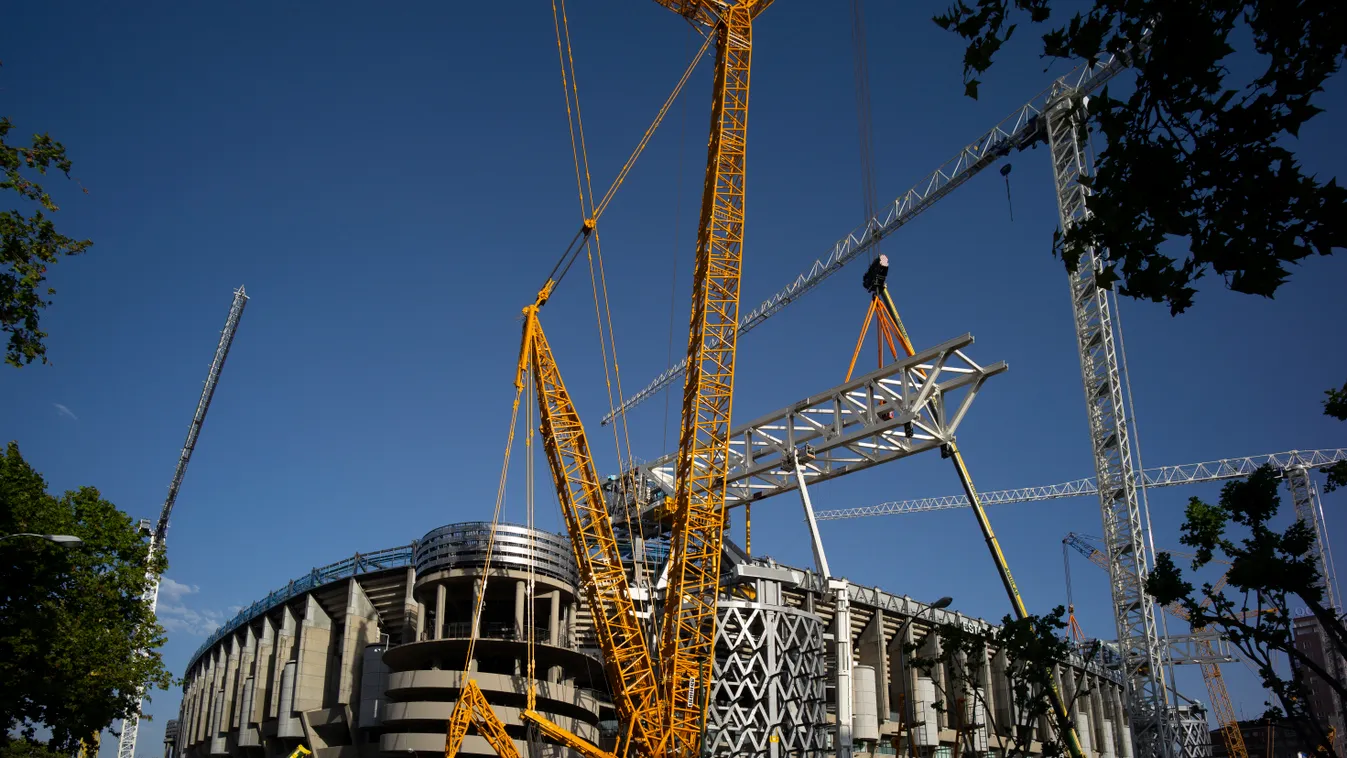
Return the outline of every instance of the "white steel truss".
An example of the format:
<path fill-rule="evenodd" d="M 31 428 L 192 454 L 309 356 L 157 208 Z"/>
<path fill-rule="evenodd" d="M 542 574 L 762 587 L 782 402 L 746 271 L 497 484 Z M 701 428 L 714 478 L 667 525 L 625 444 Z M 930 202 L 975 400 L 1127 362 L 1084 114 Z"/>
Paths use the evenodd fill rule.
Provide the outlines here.
<path fill-rule="evenodd" d="M 236 291 L 222 332 L 178 462 L 160 516 L 154 529 L 150 534 L 150 561 L 166 550 L 166 535 L 170 516 L 212 399 L 216 387 L 248 298 L 243 286 Z M 143 700 L 143 692 L 138 699 L 136 712 L 124 720 L 118 744 L 118 758 L 135 758 L 140 710 Z M 156 610 L 161 577 L 158 572 L 152 570 L 146 573 L 148 583 L 143 598 L 149 605 L 151 612 Z"/>
<path fill-rule="evenodd" d="M 1136 758 L 1172 758 L 1178 750 L 1179 735 L 1170 713 L 1164 676 L 1164 653 L 1156 625 L 1154 601 L 1144 589 L 1148 573 L 1148 549 L 1142 519 L 1116 344 L 1116 333 L 1106 289 L 1099 287 L 1095 277 L 1107 253 L 1086 248 L 1080 256 L 1076 271 L 1070 275 L 1070 292 L 1087 407 L 1088 425 L 1101 507 L 1103 540 L 1110 565 L 1111 588 Z M 1064 232 L 1091 216 L 1086 203 L 1087 189 L 1081 182 L 1091 171 L 1082 138 L 1085 134 L 1083 95 L 1064 86 L 1045 115 L 1061 226 Z"/>
<path fill-rule="evenodd" d="M 1007 370 L 1004 361 L 981 367 L 962 352 L 974 339 L 967 333 L 732 429 L 725 501 L 727 509 L 794 490 L 799 486 L 795 469 L 798 458 L 801 477 L 810 485 L 942 446 L 950 442 L 985 379 Z M 636 502 L 611 501 L 610 508 L 616 515 L 634 504 L 645 522 L 659 522 L 665 517 L 674 488 L 674 455 L 670 454 L 626 472 L 627 486 L 618 489 Z"/>
<path fill-rule="evenodd" d="M 783 288 L 740 319 L 737 334 L 743 335 L 789 305 L 957 188 L 1013 150 L 1023 148 L 1045 136 L 1042 116 L 1064 89 L 1087 94 L 1099 89 L 1124 68 L 1123 62 L 1110 54 L 1092 64 L 1082 63 L 965 147 L 892 202 L 877 215 L 836 242 L 829 252 Z M 683 360 L 669 368 L 603 418 L 601 423 L 606 426 L 619 414 L 627 411 L 673 384 L 684 372 L 687 362 Z"/>
<path fill-rule="evenodd" d="M 1347 460 L 1347 448 L 1293 451 L 1146 469 L 1137 474 L 1137 486 L 1147 488 L 1174 486 L 1246 477 L 1261 465 L 1269 464 L 1279 470 L 1286 470 L 1294 466 L 1316 468 Z M 969 507 L 968 499 L 962 494 L 887 502 L 859 507 L 819 511 L 815 513 L 818 520 L 834 520 L 872 516 L 897 515 Z M 1098 494 L 1098 488 L 1094 476 L 1056 484 L 995 491 L 978 492 L 982 505 L 1033 502 Z"/>

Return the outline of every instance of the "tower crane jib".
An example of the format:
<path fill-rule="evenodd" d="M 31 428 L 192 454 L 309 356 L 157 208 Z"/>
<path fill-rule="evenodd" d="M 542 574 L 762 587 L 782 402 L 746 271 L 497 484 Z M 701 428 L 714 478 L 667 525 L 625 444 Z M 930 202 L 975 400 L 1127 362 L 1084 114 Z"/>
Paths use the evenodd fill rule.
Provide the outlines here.
<path fill-rule="evenodd" d="M 171 513 L 206 416 L 248 298 L 244 287 L 240 286 L 236 291 L 213 357 L 203 389 L 196 408 L 159 517 L 150 535 L 150 558 L 152 565 L 156 558 L 166 550 L 166 536 Z M 124 721 L 118 745 L 118 758 L 135 758 L 141 698 L 137 703 L 137 713 Z M 151 568 L 147 573 L 147 587 L 143 597 L 153 612 L 156 608 L 161 576 Z"/>

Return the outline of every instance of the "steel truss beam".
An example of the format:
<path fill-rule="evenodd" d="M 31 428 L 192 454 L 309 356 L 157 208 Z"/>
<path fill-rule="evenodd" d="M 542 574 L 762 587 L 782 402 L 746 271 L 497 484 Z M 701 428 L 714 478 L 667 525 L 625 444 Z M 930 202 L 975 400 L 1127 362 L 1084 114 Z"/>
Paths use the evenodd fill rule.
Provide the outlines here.
<path fill-rule="evenodd" d="M 985 380 L 1008 369 L 1004 361 L 983 367 L 961 352 L 975 340 L 968 333 L 736 427 L 731 433 L 725 503 L 726 509 L 798 489 L 793 460 L 798 453 L 802 478 L 810 485 L 939 447 L 953 440 L 958 426 Z M 621 522 L 626 508 L 634 506 L 644 522 L 662 522 L 667 515 L 674 486 L 674 455 L 668 455 L 624 473 L 628 486 L 612 488 L 611 494 L 626 493 L 635 503 L 609 497 L 615 522 Z"/>
<path fill-rule="evenodd" d="M 869 251 L 877 243 L 916 217 L 981 171 L 1016 149 L 1022 149 L 1045 137 L 1042 114 L 1054 105 L 1066 89 L 1086 95 L 1099 89 L 1125 67 L 1115 56 L 1106 56 L 1092 65 L 1082 64 L 1058 80 L 958 152 L 868 221 L 836 242 L 828 252 L 786 286 L 740 319 L 737 334 L 743 335 L 809 292 L 848 263 Z M 685 359 L 667 369 L 601 421 L 606 426 L 619 414 L 627 411 L 662 391 L 683 375 L 687 365 Z"/>
<path fill-rule="evenodd" d="M 1282 471 L 1295 466 L 1315 468 L 1347 460 L 1347 448 L 1293 451 L 1145 469 L 1137 475 L 1137 486 L 1147 488 L 1175 486 L 1245 477 L 1262 465 L 1269 464 Z M 868 506 L 818 511 L 815 516 L 820 520 L 833 520 L 874 516 L 905 514 L 968 507 L 969 503 L 964 494 L 887 502 Z M 978 493 L 983 505 L 1032 502 L 1099 494 L 1096 479 L 1090 477 L 1057 484 Z"/>

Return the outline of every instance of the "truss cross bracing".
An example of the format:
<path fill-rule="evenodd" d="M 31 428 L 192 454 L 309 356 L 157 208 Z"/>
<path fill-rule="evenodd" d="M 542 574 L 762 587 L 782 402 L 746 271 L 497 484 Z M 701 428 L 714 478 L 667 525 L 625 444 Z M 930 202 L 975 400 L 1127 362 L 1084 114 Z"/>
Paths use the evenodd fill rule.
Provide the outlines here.
<path fill-rule="evenodd" d="M 962 352 L 974 339 L 966 334 L 734 428 L 731 432 L 725 503 L 726 509 L 797 489 L 793 460 L 798 453 L 803 477 L 809 485 L 940 447 L 951 440 L 983 382 L 1008 368 L 1004 362 L 980 366 Z M 617 513 L 634 504 L 646 523 L 664 520 L 674 488 L 673 454 L 624 472 L 629 486 L 617 488 L 635 498 L 635 504 L 614 499 L 611 508 Z"/>
<path fill-rule="evenodd" d="M 1174 486 L 1246 477 L 1262 465 L 1271 465 L 1280 471 L 1295 466 L 1315 468 L 1347 460 L 1347 448 L 1285 452 L 1145 469 L 1137 474 L 1137 486 L 1147 488 Z M 961 494 L 880 503 L 868 506 L 820 511 L 816 513 L 817 520 L 832 520 L 872 516 L 893 515 L 969 507 L 967 497 Z M 1094 476 L 1051 485 L 979 492 L 979 498 L 983 505 L 1031 502 L 1099 494 Z"/>
<path fill-rule="evenodd" d="M 1170 718 L 1164 676 L 1164 656 L 1156 626 L 1154 601 L 1144 590 L 1148 569 L 1147 547 L 1140 508 L 1113 323 L 1107 292 L 1095 280 L 1105 252 L 1088 249 L 1081 254 L 1076 271 L 1070 275 L 1070 292 L 1087 406 L 1089 436 L 1095 464 L 1103 526 L 1103 537 L 1110 563 L 1111 591 L 1137 758 L 1172 758 L 1178 747 L 1178 735 Z M 1080 181 L 1090 171 L 1084 147 L 1080 142 L 1082 107 L 1079 93 L 1065 89 L 1046 115 L 1048 136 L 1061 225 L 1065 231 L 1089 217 L 1085 187 Z"/>

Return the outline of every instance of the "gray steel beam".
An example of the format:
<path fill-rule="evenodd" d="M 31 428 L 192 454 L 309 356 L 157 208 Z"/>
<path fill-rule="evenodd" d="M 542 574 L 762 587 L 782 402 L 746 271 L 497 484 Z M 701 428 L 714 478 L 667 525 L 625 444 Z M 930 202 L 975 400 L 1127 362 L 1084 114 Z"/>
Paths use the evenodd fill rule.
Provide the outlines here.
<path fill-rule="evenodd" d="M 961 351 L 973 343 L 973 336 L 965 334 L 741 425 L 732 429 L 725 502 L 727 509 L 798 489 L 793 462 L 798 452 L 801 462 L 801 477 L 811 485 L 939 447 L 954 439 L 956 430 L 985 380 L 1008 369 L 1004 361 L 981 367 Z M 620 486 L 611 486 L 609 506 L 616 524 L 624 523 L 629 512 L 648 523 L 664 521 L 671 504 L 676 453 L 639 465 L 621 476 Z"/>

